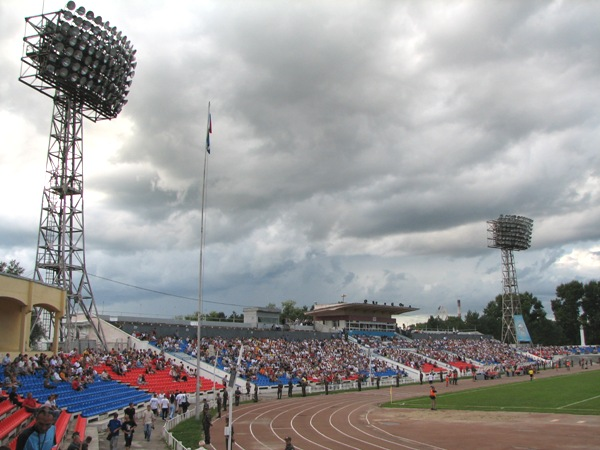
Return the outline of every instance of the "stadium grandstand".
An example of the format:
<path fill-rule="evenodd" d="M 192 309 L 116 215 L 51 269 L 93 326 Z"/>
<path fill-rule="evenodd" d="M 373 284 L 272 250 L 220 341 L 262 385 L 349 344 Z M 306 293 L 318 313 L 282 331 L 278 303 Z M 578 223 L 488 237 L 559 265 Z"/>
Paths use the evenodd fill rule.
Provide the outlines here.
<path fill-rule="evenodd" d="M 196 402 L 196 378 L 200 378 L 200 396 L 213 400 L 215 394 L 226 386 L 240 360 L 233 384 L 249 395 L 255 385 L 263 395 L 271 395 L 284 386 L 310 393 L 318 393 L 328 389 L 352 389 L 419 382 L 425 377 L 473 377 L 481 379 L 521 375 L 531 368 L 538 370 L 563 364 L 598 364 L 597 346 L 547 347 L 513 347 L 478 333 L 460 334 L 456 333 L 422 332 L 409 335 L 399 333 L 394 316 L 417 310 L 411 306 L 365 302 L 318 305 L 308 314 L 312 319 L 312 325 L 294 322 L 279 326 L 278 310 L 255 307 L 243 323 L 217 322 L 201 322 L 201 342 L 197 342 L 197 321 L 122 316 L 101 316 L 96 319 L 106 335 L 108 351 L 94 341 L 92 328 L 83 317 L 76 321 L 78 339 L 72 348 L 61 348 L 60 342 L 53 342 L 47 352 L 30 348 L 23 328 L 28 329 L 26 309 L 34 304 L 48 305 L 53 297 L 59 300 L 51 307 L 61 314 L 61 291 L 50 290 L 46 299 L 44 288 L 28 280 L 0 277 L 0 315 L 3 325 L 0 330 L 2 397 L 0 404 L 0 445 L 12 445 L 20 431 L 32 424 L 32 414 L 24 406 L 28 396 L 38 405 L 55 405 L 57 433 L 62 438 L 68 430 L 85 429 L 88 423 L 106 419 L 112 412 L 121 412 L 132 403 L 140 410 L 155 397 L 187 398 L 192 405 Z M 174 401 L 172 415 L 182 412 L 184 402 Z"/>

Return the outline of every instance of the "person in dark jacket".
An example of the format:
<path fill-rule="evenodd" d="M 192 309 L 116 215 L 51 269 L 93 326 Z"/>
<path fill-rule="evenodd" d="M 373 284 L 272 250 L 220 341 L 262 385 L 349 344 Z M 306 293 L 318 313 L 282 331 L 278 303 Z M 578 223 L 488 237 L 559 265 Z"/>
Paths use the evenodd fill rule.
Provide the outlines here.
<path fill-rule="evenodd" d="M 203 413 L 202 421 L 202 425 L 204 434 L 204 440 L 206 445 L 210 445 L 211 441 L 210 433 L 210 429 L 212 426 L 212 420 L 211 415 L 209 410 L 205 410 Z"/>

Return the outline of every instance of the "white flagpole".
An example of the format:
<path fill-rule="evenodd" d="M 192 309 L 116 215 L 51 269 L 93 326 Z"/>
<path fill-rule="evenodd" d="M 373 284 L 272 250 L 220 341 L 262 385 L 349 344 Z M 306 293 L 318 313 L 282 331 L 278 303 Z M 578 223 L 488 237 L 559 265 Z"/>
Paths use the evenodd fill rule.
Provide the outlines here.
<path fill-rule="evenodd" d="M 205 235 L 204 231 L 205 225 L 206 182 L 207 178 L 208 155 L 210 150 L 209 145 L 209 135 L 211 128 L 210 101 L 208 107 L 207 131 L 206 144 L 207 146 L 204 153 L 204 160 L 203 181 L 201 199 L 201 237 L 200 246 L 199 267 L 198 290 L 198 303 L 197 326 L 197 359 L 196 363 L 197 367 L 196 380 L 196 407 L 195 418 L 199 421 L 200 415 L 200 354 L 201 328 L 203 297 L 202 299 L 203 285 L 203 252 L 205 241 Z"/>

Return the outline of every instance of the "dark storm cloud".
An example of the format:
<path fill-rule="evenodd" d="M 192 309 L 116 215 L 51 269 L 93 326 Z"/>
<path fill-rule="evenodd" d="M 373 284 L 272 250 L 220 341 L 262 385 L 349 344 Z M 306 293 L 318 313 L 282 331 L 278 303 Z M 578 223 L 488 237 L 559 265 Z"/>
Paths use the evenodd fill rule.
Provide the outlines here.
<path fill-rule="evenodd" d="M 201 194 L 208 101 L 213 115 L 212 152 L 208 160 L 206 211 L 206 298 L 224 305 L 260 305 L 292 298 L 303 304 L 334 301 L 347 294 L 347 300 L 409 298 L 411 303 L 433 314 L 441 304 L 462 298 L 465 309 L 479 310 L 498 293 L 501 279 L 499 252 L 487 248 L 486 221 L 504 214 L 521 214 L 535 219 L 532 250 L 519 255 L 522 289 L 549 295 L 559 281 L 593 272 L 593 257 L 600 242 L 598 172 L 599 33 L 596 22 L 600 5 L 592 2 L 501 1 L 346 2 L 333 0 L 320 2 L 281 1 L 217 2 L 105 2 L 94 7 L 128 33 L 138 51 L 138 64 L 128 103 L 118 119 L 103 127 L 86 123 L 86 151 L 94 152 L 93 167 L 86 166 L 88 260 L 100 275 L 193 296 L 197 285 Z M 25 122 L 39 142 L 48 129 L 49 101 L 16 82 L 20 49 L 10 54 L 21 33 L 23 4 L 12 2 L 0 5 L 1 43 L 1 68 L 2 117 Z M 1 248 L 7 256 L 15 246 L 17 219 L 9 215 Z M 99 280 L 105 305 L 111 303 L 111 286 Z M 6 157 L 6 162 L 25 170 L 22 161 Z M 135 291 L 130 308 L 146 294 Z M 184 301 L 176 304 L 193 311 L 194 305 Z M 23 139 L 9 138 L 24 147 Z"/>

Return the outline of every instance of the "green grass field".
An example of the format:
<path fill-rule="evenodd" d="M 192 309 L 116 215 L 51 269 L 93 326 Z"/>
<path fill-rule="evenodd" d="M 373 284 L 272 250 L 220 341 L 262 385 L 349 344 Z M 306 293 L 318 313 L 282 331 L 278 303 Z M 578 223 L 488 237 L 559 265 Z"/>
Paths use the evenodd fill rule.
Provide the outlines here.
<path fill-rule="evenodd" d="M 435 386 L 438 392 L 437 409 L 484 411 L 535 412 L 544 413 L 572 414 L 583 415 L 600 415 L 600 371 L 592 371 L 536 380 L 530 382 L 528 377 L 523 377 L 523 381 L 511 384 L 494 386 L 490 380 L 490 386 L 476 389 L 456 392 L 451 392 L 449 388 Z M 405 400 L 389 402 L 381 406 L 399 408 L 430 408 L 430 398 L 426 396 Z"/>
<path fill-rule="evenodd" d="M 194 418 L 183 421 L 174 428 L 171 431 L 174 437 L 181 442 L 183 446 L 194 449 L 198 447 L 198 443 L 203 437 L 202 429 L 200 420 Z"/>

